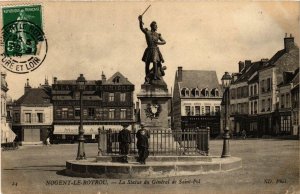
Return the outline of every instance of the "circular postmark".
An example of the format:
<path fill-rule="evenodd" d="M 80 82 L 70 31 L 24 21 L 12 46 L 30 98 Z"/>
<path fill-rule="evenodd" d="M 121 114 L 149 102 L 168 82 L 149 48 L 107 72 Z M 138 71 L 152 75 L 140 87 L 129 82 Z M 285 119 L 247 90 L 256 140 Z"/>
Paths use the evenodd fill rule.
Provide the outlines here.
<path fill-rule="evenodd" d="M 14 73 L 23 74 L 28 73 L 35 70 L 42 64 L 46 57 L 48 48 L 47 41 L 44 33 L 39 26 L 31 22 L 24 20 L 18 20 L 8 24 L 3 27 L 2 32 L 3 39 L 4 53 L 2 53 L 1 62 L 3 67 L 9 71 Z"/>

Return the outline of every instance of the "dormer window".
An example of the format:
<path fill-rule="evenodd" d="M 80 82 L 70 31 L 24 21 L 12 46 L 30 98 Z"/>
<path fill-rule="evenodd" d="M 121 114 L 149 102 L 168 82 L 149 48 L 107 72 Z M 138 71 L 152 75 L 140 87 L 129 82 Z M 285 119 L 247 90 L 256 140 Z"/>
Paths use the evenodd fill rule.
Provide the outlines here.
<path fill-rule="evenodd" d="M 219 92 L 216 88 L 215 92 L 215 96 L 218 97 L 219 96 Z"/>
<path fill-rule="evenodd" d="M 181 95 L 184 96 L 185 96 L 185 90 L 187 89 L 183 88 L 181 91 Z"/>
<path fill-rule="evenodd" d="M 181 91 L 181 95 L 184 96 L 189 96 L 190 94 L 190 92 L 188 88 L 183 88 Z"/>
<path fill-rule="evenodd" d="M 113 80 L 114 83 L 119 83 L 120 79 L 119 75 L 118 77 L 117 75 Z"/>
<path fill-rule="evenodd" d="M 193 88 L 191 92 L 191 94 L 195 97 L 199 97 L 200 93 L 198 88 Z"/>
<path fill-rule="evenodd" d="M 211 92 L 212 95 L 216 97 L 220 96 L 219 95 L 219 92 L 217 88 L 214 88 Z"/>
<path fill-rule="evenodd" d="M 185 93 L 186 91 L 186 96 L 189 96 L 190 94 L 190 92 L 187 88 L 186 90 Z"/>
<path fill-rule="evenodd" d="M 209 93 L 208 88 L 205 88 L 205 96 L 208 97 L 209 95 Z"/>

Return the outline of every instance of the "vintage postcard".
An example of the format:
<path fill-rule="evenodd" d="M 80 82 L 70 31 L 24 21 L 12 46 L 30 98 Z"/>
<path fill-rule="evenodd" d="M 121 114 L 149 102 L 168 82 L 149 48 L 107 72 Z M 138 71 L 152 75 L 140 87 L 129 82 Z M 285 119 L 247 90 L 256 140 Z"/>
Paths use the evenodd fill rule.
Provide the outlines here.
<path fill-rule="evenodd" d="M 69 1 L 60 0 L 56 1 L 0 1 L 1 46 L 1 194 L 25 193 L 59 194 L 76 193 L 101 194 L 178 193 L 293 194 L 300 193 L 299 176 L 299 80 L 300 2 L 277 1 L 263 2 L 238 1 Z"/>

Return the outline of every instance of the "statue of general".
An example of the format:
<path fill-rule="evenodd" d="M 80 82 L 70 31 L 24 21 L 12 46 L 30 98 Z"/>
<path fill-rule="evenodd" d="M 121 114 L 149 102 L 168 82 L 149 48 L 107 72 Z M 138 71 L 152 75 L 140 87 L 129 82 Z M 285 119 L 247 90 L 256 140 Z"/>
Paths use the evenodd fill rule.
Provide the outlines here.
<path fill-rule="evenodd" d="M 159 49 L 158 45 L 162 45 L 166 44 L 166 41 L 162 38 L 161 34 L 157 33 L 157 23 L 154 21 L 150 24 L 151 30 L 147 30 L 149 29 L 143 27 L 142 15 L 138 16 L 139 21 L 139 25 L 141 30 L 145 35 L 146 41 L 148 46 L 145 50 L 142 59 L 145 63 L 145 83 L 147 84 L 151 83 L 152 80 L 160 80 L 162 76 L 166 75 L 165 74 L 164 71 L 167 67 L 161 65 L 164 61 L 163 57 Z M 153 65 L 152 69 L 150 69 L 150 63 L 154 64 Z"/>

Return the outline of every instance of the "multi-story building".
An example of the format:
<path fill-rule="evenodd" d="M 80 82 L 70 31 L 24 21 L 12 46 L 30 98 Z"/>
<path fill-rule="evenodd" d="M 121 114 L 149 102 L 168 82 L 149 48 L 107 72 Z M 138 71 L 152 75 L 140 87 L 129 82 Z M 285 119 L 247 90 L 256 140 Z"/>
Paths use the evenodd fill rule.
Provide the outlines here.
<path fill-rule="evenodd" d="M 132 126 L 134 122 L 134 106 L 133 99 L 134 85 L 125 78 L 121 73 L 117 72 L 111 78 L 107 79 L 103 73 L 101 80 L 87 80 L 83 94 L 83 127 L 85 131 L 85 138 L 88 140 L 94 140 L 98 132 L 98 128 L 105 129 L 121 129 L 124 124 Z M 76 79 L 72 80 L 59 80 L 55 77 L 52 86 L 52 100 L 54 108 L 54 132 L 53 132 L 55 139 L 59 141 L 70 140 L 72 141 L 77 139 L 79 123 L 80 121 L 80 93 L 77 89 Z"/>
<path fill-rule="evenodd" d="M 299 49 L 294 42 L 294 37 L 284 37 L 284 48 L 276 53 L 270 60 L 266 59 L 262 59 L 261 61 L 253 62 L 247 60 L 244 62 L 239 62 L 239 73 L 232 73 L 232 78 L 228 93 L 230 97 L 226 103 L 223 98 L 223 104 L 230 104 L 229 112 L 230 116 L 230 122 L 226 125 L 234 132 L 238 133 L 245 129 L 248 134 L 256 136 L 282 134 L 290 134 L 290 132 L 282 132 L 285 131 L 290 131 L 291 127 L 291 118 L 292 120 L 291 109 L 297 109 L 292 107 L 290 102 L 291 96 L 291 90 L 296 91 L 296 89 L 293 90 L 294 86 L 297 87 L 297 84 L 292 84 L 288 82 L 288 77 L 296 76 L 297 75 L 292 73 L 299 65 Z M 296 125 L 298 124 L 297 119 L 294 117 L 295 128 L 299 128 Z M 299 84 L 299 79 L 295 78 L 294 82 Z M 298 92 L 294 92 L 296 97 L 297 93 Z M 298 114 L 296 110 L 294 114 Z M 281 99 L 282 103 L 278 101 Z"/>
<path fill-rule="evenodd" d="M 211 135 L 218 135 L 220 132 L 220 114 L 222 95 L 222 89 L 218 81 L 217 76 L 215 71 L 193 70 L 183 70 L 182 67 L 178 67 L 175 77 L 174 89 L 173 96 L 173 130 L 179 130 L 191 127 L 197 127 L 201 128 L 210 127 L 211 129 Z"/>
<path fill-rule="evenodd" d="M 7 114 L 7 97 L 8 85 L 6 81 L 6 74 L 5 72 L 1 72 L 1 143 L 6 143 L 11 142 L 15 139 L 15 135 L 13 131 L 12 131 L 10 119 L 8 115 Z"/>
<path fill-rule="evenodd" d="M 51 92 L 50 87 L 47 80 L 45 81 L 45 85 L 41 86 L 38 88 L 32 88 L 29 83 L 29 79 L 28 78 L 24 88 L 24 94 L 14 103 L 13 108 L 13 131 L 18 135 L 18 140 L 22 145 L 35 144 L 42 144 L 47 138 L 52 129 L 53 115 L 53 107 L 51 101 Z"/>
<path fill-rule="evenodd" d="M 293 71 L 299 67 L 299 48 L 295 45 L 294 41 L 294 37 L 290 36 L 291 37 L 284 37 L 284 49 L 280 50 L 258 71 L 259 77 L 259 107 L 258 112 L 259 118 L 260 134 L 267 135 L 274 135 L 278 133 L 278 129 L 281 124 L 278 119 L 274 113 L 276 107 L 277 99 L 280 98 L 277 94 L 278 92 L 277 85 L 284 82 L 284 72 Z M 291 123 L 291 117 L 286 115 L 287 120 L 283 120 L 284 123 Z M 290 98 L 290 96 L 287 97 Z"/>
<path fill-rule="evenodd" d="M 257 62 L 251 62 L 249 59 L 244 62 L 239 62 L 239 72 L 236 76 L 236 79 L 231 82 L 230 89 L 230 115 L 231 125 L 230 123 L 231 129 L 236 133 L 240 133 L 243 129 L 251 133 L 255 133 L 257 129 L 256 118 L 258 106 L 258 78 L 257 71 L 261 68 L 265 61 L 266 60 L 262 60 Z"/>
<path fill-rule="evenodd" d="M 297 112 L 298 108 L 297 99 L 297 93 L 296 93 L 294 88 L 298 86 L 299 84 L 299 68 L 294 72 L 284 72 L 283 75 L 283 82 L 278 85 L 278 87 L 277 100 L 279 97 L 278 103 L 276 109 L 277 110 L 276 115 L 278 119 L 278 122 L 275 122 L 275 134 L 280 134 L 295 135 L 299 134 L 296 126 L 298 125 L 298 118 Z M 293 95 L 292 97 L 292 93 L 293 91 Z M 299 95 L 299 90 L 298 93 Z M 293 103 L 292 101 L 293 98 Z"/>

